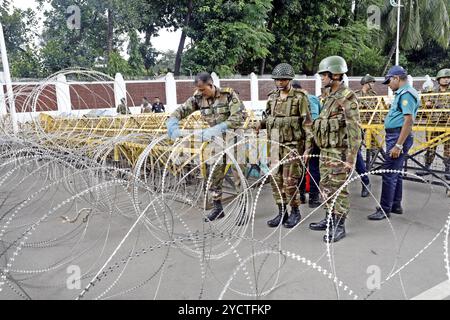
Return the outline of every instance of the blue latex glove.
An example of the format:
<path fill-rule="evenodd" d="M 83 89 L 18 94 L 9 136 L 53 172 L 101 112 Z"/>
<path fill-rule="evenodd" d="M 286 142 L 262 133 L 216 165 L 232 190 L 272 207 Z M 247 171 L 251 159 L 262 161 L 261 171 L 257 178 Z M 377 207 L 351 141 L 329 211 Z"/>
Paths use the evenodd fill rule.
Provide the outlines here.
<path fill-rule="evenodd" d="M 213 127 L 203 130 L 200 132 L 201 136 L 201 139 L 204 141 L 211 141 L 214 136 L 220 136 L 228 129 L 228 125 L 224 122 L 218 124 Z"/>
<path fill-rule="evenodd" d="M 181 136 L 181 133 L 179 129 L 179 121 L 178 119 L 174 117 L 171 117 L 166 121 L 167 131 L 170 139 L 174 140 L 180 136 Z"/>

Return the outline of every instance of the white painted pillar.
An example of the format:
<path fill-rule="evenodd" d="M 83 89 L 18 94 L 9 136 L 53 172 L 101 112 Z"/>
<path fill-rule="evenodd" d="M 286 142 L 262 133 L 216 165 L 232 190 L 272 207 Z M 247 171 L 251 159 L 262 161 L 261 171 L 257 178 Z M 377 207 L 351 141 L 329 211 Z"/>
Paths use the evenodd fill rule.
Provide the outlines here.
<path fill-rule="evenodd" d="M 391 88 L 389 86 L 388 89 L 388 96 L 391 97 L 393 96 L 393 92 Z"/>
<path fill-rule="evenodd" d="M 349 87 L 349 79 L 347 75 L 345 73 L 343 76 L 343 81 L 346 86 Z"/>
<path fill-rule="evenodd" d="M 6 84 L 7 92 L 7 97 L 8 103 L 10 107 L 10 111 L 13 128 L 13 132 L 16 133 L 18 132 L 18 120 L 16 112 L 15 105 L 13 90 L 11 80 L 9 65 L 7 55 L 6 47 L 4 37 L 2 24 L 0 24 L 0 47 L 2 63 L 3 64 L 4 80 Z"/>
<path fill-rule="evenodd" d="M 406 76 L 408 77 L 408 82 L 413 88 L 414 84 L 414 80 L 412 76 L 410 75 Z"/>
<path fill-rule="evenodd" d="M 213 78 L 214 85 L 220 88 L 220 79 L 216 73 L 214 72 L 211 73 L 212 80 Z"/>
<path fill-rule="evenodd" d="M 322 87 L 321 78 L 319 74 L 317 72 L 314 76 L 315 80 L 315 94 L 317 97 L 321 96 L 322 92 L 321 91 Z"/>
<path fill-rule="evenodd" d="M 176 84 L 175 79 L 173 73 L 168 73 L 165 78 L 165 83 L 166 103 L 166 112 L 170 112 L 174 111 L 177 107 L 177 101 Z"/>
<path fill-rule="evenodd" d="M 57 102 L 58 108 L 58 112 L 62 113 L 64 112 L 69 114 L 72 110 L 71 106 L 70 91 L 69 85 L 64 74 L 58 74 L 56 83 L 55 85 Z"/>
<path fill-rule="evenodd" d="M 258 107 L 259 95 L 258 78 L 256 74 L 255 73 L 251 73 L 250 75 L 250 79 L 251 83 L 250 82 L 251 98 L 251 107 L 252 109 L 256 109 Z"/>
<path fill-rule="evenodd" d="M 127 106 L 127 96 L 126 85 L 122 75 L 118 72 L 115 76 L 114 87 L 114 100 L 115 98 L 114 106 L 114 110 L 120 104 L 120 100 L 125 97 L 125 102 Z"/>

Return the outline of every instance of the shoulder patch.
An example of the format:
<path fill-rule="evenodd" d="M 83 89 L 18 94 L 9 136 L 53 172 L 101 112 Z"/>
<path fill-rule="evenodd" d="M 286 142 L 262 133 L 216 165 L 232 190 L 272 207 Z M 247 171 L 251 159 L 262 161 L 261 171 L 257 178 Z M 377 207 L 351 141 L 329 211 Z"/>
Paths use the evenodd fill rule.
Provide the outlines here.
<path fill-rule="evenodd" d="M 220 93 L 224 93 L 231 94 L 235 91 L 231 88 L 227 87 L 223 88 L 221 88 L 220 91 Z"/>
<path fill-rule="evenodd" d="M 237 98 L 235 97 L 233 97 L 232 100 L 233 103 L 236 104 L 239 102 Z"/>
<path fill-rule="evenodd" d="M 351 109 L 357 109 L 357 105 L 358 107 L 357 103 L 353 102 L 354 103 L 351 103 L 350 107 L 351 105 Z"/>
<path fill-rule="evenodd" d="M 408 101 L 405 99 L 403 100 L 402 101 L 402 106 L 407 106 L 408 105 Z"/>

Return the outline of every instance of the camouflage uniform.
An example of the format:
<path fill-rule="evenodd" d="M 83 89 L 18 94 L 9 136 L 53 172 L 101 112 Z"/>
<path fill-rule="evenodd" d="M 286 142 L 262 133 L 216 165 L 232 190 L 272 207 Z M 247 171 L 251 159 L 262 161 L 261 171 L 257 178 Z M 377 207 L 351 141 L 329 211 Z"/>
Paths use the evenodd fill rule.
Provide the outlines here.
<path fill-rule="evenodd" d="M 279 148 L 279 160 L 295 157 L 304 153 L 305 149 L 310 149 L 312 145 L 312 135 L 311 128 L 312 120 L 309 108 L 309 102 L 305 90 L 291 88 L 286 99 L 280 98 L 280 90 L 275 90 L 270 93 L 266 108 L 266 114 L 269 116 L 261 122 L 261 128 L 267 128 L 268 140 L 274 140 L 280 143 Z M 273 195 L 277 204 L 290 204 L 291 206 L 298 207 L 300 202 L 297 186 L 304 173 L 303 166 L 299 158 L 278 167 L 277 171 L 273 176 L 272 182 Z"/>
<path fill-rule="evenodd" d="M 373 96 L 377 96 L 377 94 L 373 89 L 369 89 L 365 94 L 361 88 L 360 90 L 358 90 L 354 92 L 357 97 L 357 98 L 364 97 Z"/>
<path fill-rule="evenodd" d="M 127 107 L 124 103 L 120 103 L 117 108 L 116 110 L 118 114 L 127 115 L 127 114 L 131 114 L 131 112 L 128 106 Z"/>
<path fill-rule="evenodd" d="M 350 170 L 344 166 L 343 162 L 347 162 L 354 165 L 356 160 L 357 154 L 361 144 L 361 132 L 359 124 L 360 120 L 359 115 L 358 102 L 355 93 L 343 84 L 335 93 L 328 92 L 324 101 L 324 106 L 318 118 L 314 122 L 313 130 L 315 142 L 321 149 L 320 173 L 321 177 L 320 186 L 326 198 L 332 196 L 342 185 L 349 178 Z M 336 200 L 333 212 L 337 216 L 346 216 L 349 211 L 349 201 L 348 197 L 349 193 L 347 187 L 341 191 Z"/>
<path fill-rule="evenodd" d="M 152 111 L 150 104 L 147 102 L 145 102 L 142 106 L 142 113 L 151 113 Z"/>
<path fill-rule="evenodd" d="M 171 117 L 181 120 L 187 117 L 195 111 L 200 111 L 203 119 L 212 127 L 225 121 L 229 129 L 237 129 L 242 127 L 245 120 L 245 107 L 234 90 L 230 88 L 219 88 L 215 87 L 216 91 L 215 97 L 208 99 L 204 98 L 201 93 L 197 92 L 171 114 Z M 221 200 L 222 194 L 222 185 L 225 174 L 226 165 L 224 161 L 217 164 L 212 174 L 212 179 L 210 189 L 212 200 Z"/>
<path fill-rule="evenodd" d="M 443 108 L 450 108 L 450 96 L 446 95 L 447 96 L 438 97 L 432 104 L 432 108 L 438 109 Z M 448 119 L 444 119 L 444 115 L 439 112 L 435 112 L 431 116 L 429 125 L 439 126 L 439 123 L 446 123 Z M 425 165 L 430 167 L 435 158 L 437 146 L 427 149 L 425 156 Z M 449 140 L 444 143 L 444 163 L 446 167 L 450 166 L 450 142 Z M 432 132 L 429 139 L 433 139 L 441 135 L 443 132 Z M 450 93 L 450 86 L 448 86 L 446 91 L 440 91 L 439 88 L 433 92 L 435 93 Z"/>

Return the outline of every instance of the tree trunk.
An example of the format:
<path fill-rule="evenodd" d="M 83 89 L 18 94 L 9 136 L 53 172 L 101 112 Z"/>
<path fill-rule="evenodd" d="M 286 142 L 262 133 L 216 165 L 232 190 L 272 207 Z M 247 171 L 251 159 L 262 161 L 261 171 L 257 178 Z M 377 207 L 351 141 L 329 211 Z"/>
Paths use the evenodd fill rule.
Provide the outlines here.
<path fill-rule="evenodd" d="M 107 13 L 107 21 L 108 25 L 107 36 L 107 57 L 108 59 L 113 49 L 113 23 L 114 25 L 113 17 L 113 13 L 111 8 L 108 8 Z"/>
<path fill-rule="evenodd" d="M 175 61 L 174 76 L 180 76 L 181 60 L 183 51 L 185 43 L 186 37 L 186 29 L 189 25 L 193 9 L 193 0 L 189 0 L 188 4 L 188 8 L 183 29 L 178 48 Z"/>

